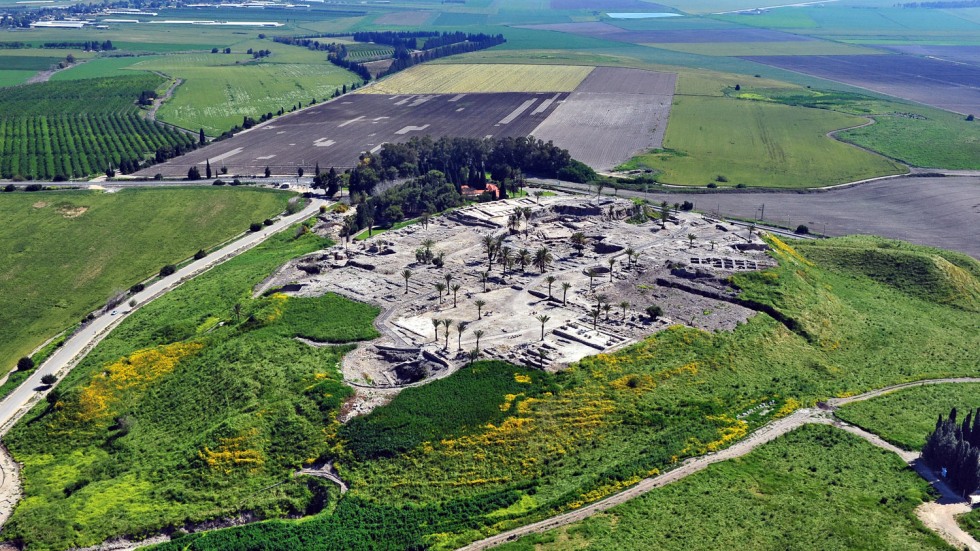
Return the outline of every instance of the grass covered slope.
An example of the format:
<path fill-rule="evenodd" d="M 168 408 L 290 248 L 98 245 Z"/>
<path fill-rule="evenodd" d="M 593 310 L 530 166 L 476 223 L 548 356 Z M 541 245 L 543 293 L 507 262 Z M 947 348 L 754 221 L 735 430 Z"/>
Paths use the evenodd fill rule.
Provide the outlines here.
<path fill-rule="evenodd" d="M 502 551 L 537 551 L 591 549 L 643 550 L 798 549 L 948 549 L 939 537 L 925 529 L 915 515 L 915 506 L 929 498 L 929 487 L 896 456 L 833 427 L 808 425 L 796 430 L 739 458 L 709 466 L 706 470 L 645 495 L 590 519 L 498 547 Z"/>
<path fill-rule="evenodd" d="M 351 390 L 341 382 L 336 363 L 349 347 L 310 347 L 293 338 L 300 332 L 333 342 L 374 338 L 377 309 L 329 295 L 313 299 L 293 299 L 280 294 L 251 299 L 252 288 L 285 260 L 324 247 L 324 241 L 309 233 L 297 238 L 285 231 L 262 245 L 214 269 L 140 309 L 109 336 L 57 387 L 55 397 L 37 407 L 4 438 L 12 454 L 22 464 L 25 497 L 4 529 L 3 537 L 37 549 L 93 545 L 113 535 L 150 533 L 169 526 L 248 511 L 260 516 L 310 513 L 324 505 L 325 491 L 303 479 L 293 479 L 290 472 L 328 452 L 337 411 Z M 240 317 L 233 307 L 242 304 Z"/>
<path fill-rule="evenodd" d="M 937 418 L 941 415 L 947 416 L 953 407 L 961 411 L 967 411 L 980 405 L 980 384 L 938 384 L 911 388 L 902 390 L 872 399 L 843 406 L 837 410 L 836 415 L 853 424 L 879 435 L 886 440 L 906 449 L 918 451 L 924 446 L 927 436 L 935 430 Z"/>
<path fill-rule="evenodd" d="M 0 342 L 0 374 L 12 369 L 18 358 L 27 354 L 45 340 L 79 320 L 84 314 L 101 305 L 116 291 L 124 290 L 158 271 L 163 266 L 189 257 L 202 248 L 206 249 L 246 230 L 250 223 L 274 216 L 285 208 L 289 194 L 247 189 L 172 188 L 128 190 L 110 194 L 82 191 L 30 193 L 7 193 L 0 195 L 0 217 L 5 221 L 4 236 L 0 244 L 0 324 L 5 330 Z"/>
<path fill-rule="evenodd" d="M 598 500 L 689 457 L 723 448 L 765 422 L 820 399 L 917 379 L 976 373 L 977 313 L 916 296 L 868 278 L 859 266 L 825 265 L 808 259 L 809 253 L 836 241 L 787 243 L 771 240 L 779 266 L 766 272 L 739 274 L 734 279 L 748 299 L 772 307 L 784 322 L 762 313 L 728 334 L 673 327 L 618 353 L 591 357 L 555 376 L 553 385 L 532 371 L 525 391 L 515 393 L 506 366 L 461 372 L 443 380 L 414 389 L 339 431 L 337 469 L 352 486 L 334 513 L 323 513 L 303 522 L 271 522 L 184 538 L 164 549 L 218 550 L 239 548 L 243 541 L 277 550 L 302 545 L 312 549 L 404 549 L 412 546 L 452 549 L 480 537 Z M 892 536 L 875 531 L 884 541 L 903 540 L 897 547 L 933 541 L 911 528 Z M 873 250 L 895 245 L 875 239 L 857 238 L 843 241 L 843 246 Z M 888 498 L 900 518 L 922 496 L 918 491 L 906 501 Z M 870 503 L 855 497 L 852 507 L 874 507 L 883 495 L 876 494 Z M 849 529 L 832 541 L 852 541 L 860 531 Z M 889 525 L 887 510 L 876 526 Z M 463 389 L 481 389 L 477 397 L 469 396 Z M 927 256 L 933 249 L 909 247 Z M 358 525 L 357 514 L 370 520 Z M 820 512 L 824 523 L 833 516 Z"/>

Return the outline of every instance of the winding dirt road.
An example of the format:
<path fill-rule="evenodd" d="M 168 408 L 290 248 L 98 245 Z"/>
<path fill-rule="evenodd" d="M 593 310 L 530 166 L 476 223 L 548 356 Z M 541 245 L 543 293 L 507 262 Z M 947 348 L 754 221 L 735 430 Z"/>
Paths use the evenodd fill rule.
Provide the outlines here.
<path fill-rule="evenodd" d="M 874 445 L 897 454 L 940 492 L 942 497 L 938 502 L 920 507 L 917 513 L 926 525 L 938 533 L 951 544 L 961 549 L 965 547 L 973 551 L 980 551 L 980 543 L 956 525 L 954 515 L 969 511 L 970 506 L 947 487 L 919 460 L 919 453 L 903 450 L 860 428 L 840 421 L 828 410 L 808 408 L 798 410 L 789 416 L 773 421 L 759 428 L 744 439 L 721 451 L 685 460 L 679 467 L 655 477 L 645 479 L 629 489 L 578 509 L 486 538 L 463 547 L 460 551 L 472 551 L 488 549 L 533 533 L 539 533 L 580 521 L 647 493 L 652 490 L 680 480 L 704 469 L 711 464 L 743 456 L 756 448 L 808 423 L 832 425 L 862 438 Z M 865 400 L 910 387 L 936 384 L 959 383 L 980 383 L 980 378 L 950 378 L 921 381 L 890 386 L 851 397 L 829 400 L 828 405 L 835 406 Z"/>

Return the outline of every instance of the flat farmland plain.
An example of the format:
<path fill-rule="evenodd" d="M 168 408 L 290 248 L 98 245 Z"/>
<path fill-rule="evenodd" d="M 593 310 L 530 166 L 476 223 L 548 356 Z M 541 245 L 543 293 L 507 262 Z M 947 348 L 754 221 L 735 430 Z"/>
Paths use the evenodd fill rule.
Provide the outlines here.
<path fill-rule="evenodd" d="M 572 156 L 597 169 L 607 169 L 627 160 L 631 155 L 660 145 L 665 131 L 676 78 L 674 74 L 619 68 L 563 67 L 556 67 L 558 78 L 567 83 L 573 75 L 576 85 L 572 94 L 560 89 L 545 92 L 353 94 L 283 117 L 138 173 L 144 177 L 159 173 L 167 177 L 183 177 L 193 165 L 203 169 L 207 161 L 215 170 L 225 166 L 230 173 L 245 176 L 262 174 L 267 166 L 275 175 L 294 175 L 301 166 L 308 173 L 313 166 L 345 168 L 353 166 L 362 152 L 379 150 L 385 142 L 404 142 L 415 136 L 496 137 L 533 135 L 570 150 Z M 400 90 L 446 90 L 439 80 L 427 83 L 412 70 L 410 86 L 394 88 Z M 480 78 L 478 89 L 502 87 L 502 82 Z M 537 85 L 546 88 L 547 78 Z M 513 87 L 525 86 L 517 81 Z M 492 65 L 487 74 L 494 74 Z"/>
<path fill-rule="evenodd" d="M 779 31 L 752 28 L 713 29 L 657 30 L 627 30 L 607 23 L 597 22 L 585 22 L 583 23 L 566 23 L 520 26 L 530 29 L 562 32 L 599 39 L 638 44 L 670 43 L 675 44 L 731 43 L 742 42 L 779 42 L 812 41 L 812 38 Z"/>
<path fill-rule="evenodd" d="M 453 136 L 479 138 L 528 135 L 553 112 L 557 102 L 567 97 L 567 93 L 501 93 L 497 94 L 455 94 L 403 95 L 355 94 L 280 118 L 165 163 L 148 168 L 140 173 L 143 177 L 159 173 L 169 177 L 185 176 L 192 165 L 202 169 L 208 159 L 213 169 L 223 166 L 229 168 L 229 174 L 258 175 L 268 166 L 276 174 L 295 174 L 300 166 L 309 173 L 316 162 L 324 169 L 331 166 L 339 168 L 353 166 L 362 152 L 379 150 L 385 142 L 404 142 L 415 136 Z"/>
<path fill-rule="evenodd" d="M 533 133 L 535 137 L 558 144 L 570 151 L 572 157 L 598 170 L 609 170 L 639 153 L 661 147 L 670 111 L 677 76 L 672 73 L 657 73 L 641 70 L 605 67 L 598 67 L 586 79 Z"/>
<path fill-rule="evenodd" d="M 776 67 L 840 82 L 964 114 L 980 113 L 980 67 L 962 63 L 907 55 L 869 56 L 750 56 L 745 59 Z"/>
<path fill-rule="evenodd" d="M 572 92 L 594 69 L 590 66 L 557 65 L 553 66 L 510 64 L 465 65 L 459 64 L 441 64 L 437 65 L 421 65 L 409 71 L 404 71 L 362 89 L 359 93 L 368 94 L 445 94 L 511 92 Z"/>

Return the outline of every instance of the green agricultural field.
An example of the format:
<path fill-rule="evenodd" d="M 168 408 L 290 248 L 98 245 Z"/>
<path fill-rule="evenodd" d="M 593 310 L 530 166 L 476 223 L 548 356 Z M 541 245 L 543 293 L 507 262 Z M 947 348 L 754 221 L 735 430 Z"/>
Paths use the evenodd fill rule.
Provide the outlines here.
<path fill-rule="evenodd" d="M 828 426 L 807 425 L 759 448 L 744 457 L 713 465 L 698 473 L 581 522 L 498 547 L 502 551 L 544 551 L 582 549 L 662 550 L 773 549 L 947 549 L 945 542 L 924 527 L 913 512 L 917 505 L 931 499 L 929 486 L 892 453 L 877 448 L 859 438 Z"/>
<path fill-rule="evenodd" d="M 73 82 L 50 82 L 0 89 L 0 176 L 7 178 L 19 177 L 45 179 L 63 179 L 93 175 L 114 167 L 127 172 L 154 158 L 154 153 L 195 148 L 196 137 L 157 124 L 140 116 L 136 102 L 143 91 L 156 89 L 163 81 L 158 75 L 136 73 L 130 76 L 90 79 L 82 87 Z"/>
<path fill-rule="evenodd" d="M 4 530 L 3 539 L 26 541 L 30 549 L 93 545 L 114 534 L 141 534 L 177 524 L 250 510 L 259 515 L 311 514 L 335 501 L 335 489 L 314 479 L 291 477 L 292 471 L 328 453 L 337 411 L 351 390 L 341 382 L 336 362 L 350 347 L 311 347 L 293 338 L 301 334 L 330 342 L 349 342 L 378 336 L 371 323 L 379 309 L 330 295 L 300 300 L 278 294 L 252 299 L 252 288 L 286 260 L 330 244 L 313 234 L 289 230 L 144 306 L 115 330 L 57 387 L 57 399 L 34 409 L 4 440 L 22 466 L 26 495 Z"/>
<path fill-rule="evenodd" d="M 132 190 L 109 194 L 85 191 L 28 193 L 22 192 L 0 194 L 0 210 L 6 223 L 3 239 L 0 243 L 0 323 L 4 328 L 4 337 L 0 342 L 0 374 L 9 371 L 19 358 L 105 302 L 116 291 L 123 290 L 156 273 L 161 266 L 181 260 L 246 230 L 251 222 L 272 216 L 284 209 L 288 194 L 246 189 L 181 188 Z"/>
<path fill-rule="evenodd" d="M 135 63 L 131 68 L 146 71 L 156 71 L 184 80 L 173 96 L 158 112 L 158 119 L 189 129 L 203 128 L 208 135 L 218 135 L 243 121 L 244 116 L 256 118 L 266 113 L 289 109 L 299 103 L 306 105 L 312 100 L 323 101 L 344 85 L 350 85 L 360 80 L 354 74 L 329 64 L 322 52 L 311 52 L 301 48 L 264 41 L 254 41 L 254 49 L 269 49 L 274 53 L 263 61 L 253 61 L 251 56 L 236 48 L 234 54 L 174 54 Z"/>
<path fill-rule="evenodd" d="M 36 74 L 36 71 L 30 70 L 0 70 L 0 87 L 14 86 L 22 84 Z"/>
<path fill-rule="evenodd" d="M 628 168 L 647 167 L 661 171 L 660 181 L 677 185 L 704 186 L 722 175 L 729 181 L 719 186 L 743 185 L 755 187 L 798 188 L 817 187 L 904 172 L 903 167 L 887 159 L 833 140 L 826 135 L 829 131 L 864 124 L 865 119 L 827 111 L 733 99 L 690 96 L 675 96 L 664 144 L 664 150 L 638 156 L 626 164 Z"/>
<path fill-rule="evenodd" d="M 55 73 L 50 80 L 54 81 L 71 80 L 78 80 L 117 76 L 131 76 L 138 73 L 128 68 L 141 61 L 147 61 L 155 58 L 148 56 L 142 57 L 104 57 L 91 60 L 66 70 Z"/>
<path fill-rule="evenodd" d="M 915 387 L 899 391 L 869 400 L 850 404 L 838 409 L 837 416 L 849 422 L 881 436 L 890 442 L 909 450 L 920 450 L 925 443 L 926 438 L 936 427 L 936 421 L 939 415 L 947 416 L 951 409 L 955 407 L 963 412 L 980 407 L 980 384 L 943 384 Z"/>

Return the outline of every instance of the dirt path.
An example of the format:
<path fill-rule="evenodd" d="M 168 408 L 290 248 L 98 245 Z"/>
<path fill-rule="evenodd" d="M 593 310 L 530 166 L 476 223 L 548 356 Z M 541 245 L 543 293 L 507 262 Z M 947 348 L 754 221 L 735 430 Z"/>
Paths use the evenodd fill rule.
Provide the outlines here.
<path fill-rule="evenodd" d="M 828 424 L 860 437 L 874 445 L 897 454 L 944 496 L 936 503 L 923 505 L 916 512 L 924 523 L 956 547 L 980 551 L 980 543 L 958 526 L 953 516 L 970 510 L 970 506 L 951 491 L 919 460 L 919 453 L 900 449 L 874 434 L 836 419 L 830 412 L 814 409 L 801 409 L 784 418 L 773 421 L 756 430 L 746 438 L 719 452 L 689 459 L 683 462 L 680 467 L 655 477 L 645 479 L 627 490 L 581 508 L 486 538 L 463 547 L 460 551 L 472 551 L 488 549 L 529 534 L 542 532 L 579 521 L 640 496 L 652 490 L 677 481 L 702 470 L 711 464 L 745 455 L 759 446 L 808 423 Z M 935 384 L 966 383 L 980 382 L 980 378 L 947 378 L 921 381 L 890 386 L 847 398 L 829 400 L 828 404 L 835 406 L 865 400 L 906 388 Z"/>
<path fill-rule="evenodd" d="M 163 96 L 155 99 L 151 108 L 146 113 L 146 118 L 152 121 L 156 121 L 156 116 L 157 112 L 164 102 L 172 98 L 175 89 L 183 83 L 183 79 L 175 78 L 166 91 Z M 157 75 L 168 79 L 173 78 L 161 73 L 153 72 Z"/>

